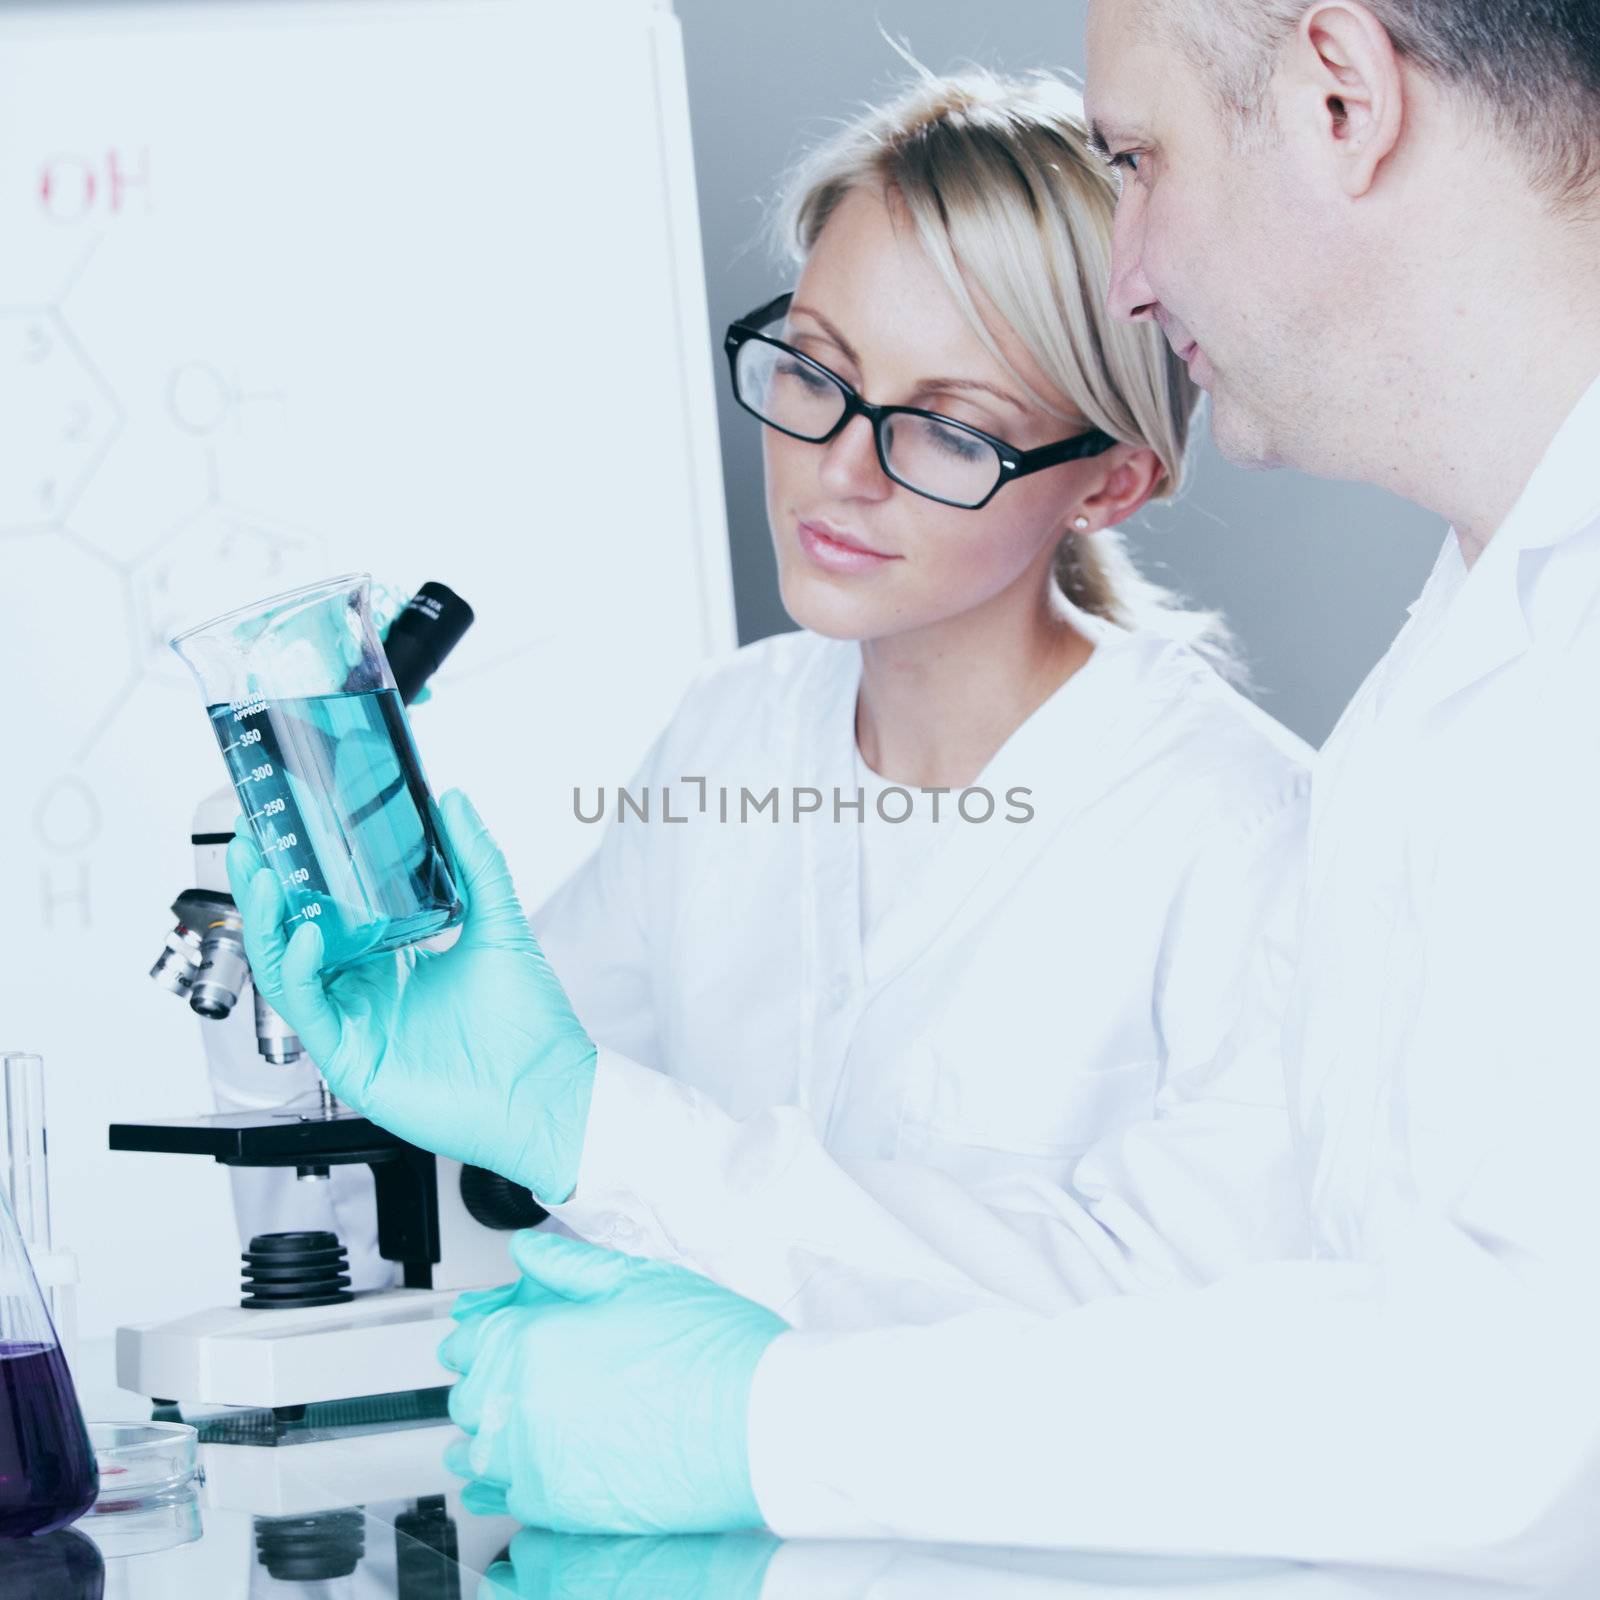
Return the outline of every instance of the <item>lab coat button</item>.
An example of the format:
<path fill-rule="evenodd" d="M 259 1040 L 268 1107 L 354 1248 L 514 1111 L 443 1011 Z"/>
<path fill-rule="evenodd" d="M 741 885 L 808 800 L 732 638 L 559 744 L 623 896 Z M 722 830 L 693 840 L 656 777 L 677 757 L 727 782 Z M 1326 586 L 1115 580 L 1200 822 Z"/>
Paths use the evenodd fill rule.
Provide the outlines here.
<path fill-rule="evenodd" d="M 847 978 L 841 975 L 834 978 L 829 986 L 827 1001 L 830 1008 L 834 1010 L 842 1009 L 849 1000 L 851 993 L 851 986 Z"/>

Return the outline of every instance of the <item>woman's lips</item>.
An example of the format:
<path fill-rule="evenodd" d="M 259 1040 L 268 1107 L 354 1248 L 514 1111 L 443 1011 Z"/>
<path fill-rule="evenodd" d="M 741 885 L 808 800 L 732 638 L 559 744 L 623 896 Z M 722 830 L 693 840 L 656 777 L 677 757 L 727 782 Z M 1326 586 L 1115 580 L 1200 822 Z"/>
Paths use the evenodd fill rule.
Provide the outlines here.
<path fill-rule="evenodd" d="M 797 524 L 797 537 L 803 551 L 812 562 L 827 571 L 839 573 L 856 573 L 875 569 L 900 558 L 896 556 L 880 553 L 847 541 L 844 536 L 820 524 L 802 521 Z"/>

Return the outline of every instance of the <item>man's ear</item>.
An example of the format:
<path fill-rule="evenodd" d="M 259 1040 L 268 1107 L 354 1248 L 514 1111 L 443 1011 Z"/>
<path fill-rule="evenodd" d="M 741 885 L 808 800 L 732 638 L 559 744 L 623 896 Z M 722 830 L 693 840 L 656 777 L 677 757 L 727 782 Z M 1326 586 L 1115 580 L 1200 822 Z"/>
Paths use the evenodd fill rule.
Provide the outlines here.
<path fill-rule="evenodd" d="M 1358 0 L 1328 0 L 1311 6 L 1301 18 L 1291 45 L 1290 79 L 1313 105 L 1319 132 L 1339 185 L 1350 198 L 1357 198 L 1369 191 L 1384 160 L 1393 152 L 1401 137 L 1405 92 L 1404 75 L 1393 39 L 1378 18 Z"/>
<path fill-rule="evenodd" d="M 1074 513 L 1090 519 L 1090 529 L 1078 530 L 1069 526 L 1069 531 L 1095 531 L 1120 524 L 1135 514 L 1150 498 L 1162 476 L 1163 469 L 1157 455 L 1148 448 L 1119 444 L 1101 458 L 1105 465 L 1099 484 L 1075 504 Z"/>

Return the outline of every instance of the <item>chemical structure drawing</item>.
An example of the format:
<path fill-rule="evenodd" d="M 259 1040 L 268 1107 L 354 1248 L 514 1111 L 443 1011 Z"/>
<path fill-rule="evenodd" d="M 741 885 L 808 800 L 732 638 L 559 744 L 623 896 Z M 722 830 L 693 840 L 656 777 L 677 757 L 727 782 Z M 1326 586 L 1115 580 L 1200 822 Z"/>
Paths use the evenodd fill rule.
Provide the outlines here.
<path fill-rule="evenodd" d="M 65 519 L 114 442 L 124 417 L 113 392 L 79 344 L 58 308 L 52 307 L 0 310 L 0 367 L 7 375 L 0 387 L 0 435 L 7 443 L 0 461 L 0 534 L 47 528 Z"/>
<path fill-rule="evenodd" d="M 70 598 L 69 618 L 58 628 L 49 628 L 30 642 L 30 669 L 50 686 L 51 697 L 74 708 L 74 716 L 55 719 L 37 731 L 29 745 L 35 761 L 76 763 L 86 756 L 112 713 L 133 690 L 139 673 L 130 626 L 133 613 L 132 580 L 126 568 L 63 525 L 29 541 L 15 540 L 0 544 L 0 568 L 26 556 L 26 592 L 43 597 Z"/>
<path fill-rule="evenodd" d="M 175 368 L 169 376 L 166 391 L 167 408 L 175 425 L 184 432 L 200 437 L 213 436 L 231 422 L 234 432 L 242 432 L 246 407 L 254 403 L 272 401 L 283 407 L 285 397 L 281 391 L 245 391 L 236 376 L 230 377 L 209 362 L 191 361 Z"/>
<path fill-rule="evenodd" d="M 140 558 L 132 571 L 137 649 L 147 675 L 160 682 L 193 690 L 187 671 L 167 647 L 166 640 L 184 626 L 204 619 L 214 604 L 219 572 L 227 572 L 230 591 L 268 594 L 316 577 L 326 568 L 325 542 L 317 535 L 289 528 L 274 519 L 260 518 L 213 498 L 172 528 L 157 547 Z"/>
<path fill-rule="evenodd" d="M 230 504 L 223 495 L 214 440 L 225 430 L 242 432 L 244 406 L 285 401 L 278 391 L 250 391 L 212 362 L 186 361 L 170 368 L 163 395 L 168 422 L 204 452 L 205 498 L 131 560 L 107 555 L 73 529 L 73 511 L 116 444 L 128 415 L 111 382 L 92 359 L 72 326 L 66 301 L 99 245 L 96 240 L 49 303 L 0 309 L 0 523 L 0 580 L 8 567 L 22 567 L 27 581 L 8 578 L 10 592 L 72 597 L 71 624 L 58 630 L 59 648 L 44 647 L 34 664 L 74 712 L 33 752 L 39 780 L 31 821 L 38 852 L 39 918 L 45 931 L 89 932 L 95 923 L 91 853 L 104 824 L 104 807 L 83 767 L 142 682 L 189 686 L 188 678 L 165 644 L 173 632 L 215 610 L 217 593 L 265 593 L 316 577 L 326 570 L 324 537 Z"/>

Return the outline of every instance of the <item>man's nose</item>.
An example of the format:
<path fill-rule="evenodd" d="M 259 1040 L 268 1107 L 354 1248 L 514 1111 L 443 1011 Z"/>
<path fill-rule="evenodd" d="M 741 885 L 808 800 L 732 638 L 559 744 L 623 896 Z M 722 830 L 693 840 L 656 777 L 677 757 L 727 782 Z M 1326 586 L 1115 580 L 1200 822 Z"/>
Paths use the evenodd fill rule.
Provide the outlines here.
<path fill-rule="evenodd" d="M 819 477 L 822 484 L 830 493 L 853 498 L 882 498 L 892 490 L 892 482 L 884 473 L 878 459 L 873 427 L 868 418 L 858 415 L 850 420 L 843 430 L 824 447 Z"/>
<path fill-rule="evenodd" d="M 1145 238 L 1143 220 L 1134 207 L 1125 200 L 1118 205 L 1113 227 L 1111 272 L 1108 294 L 1108 308 L 1116 319 L 1130 322 L 1151 321 L 1158 299 L 1145 277 L 1143 261 Z"/>

